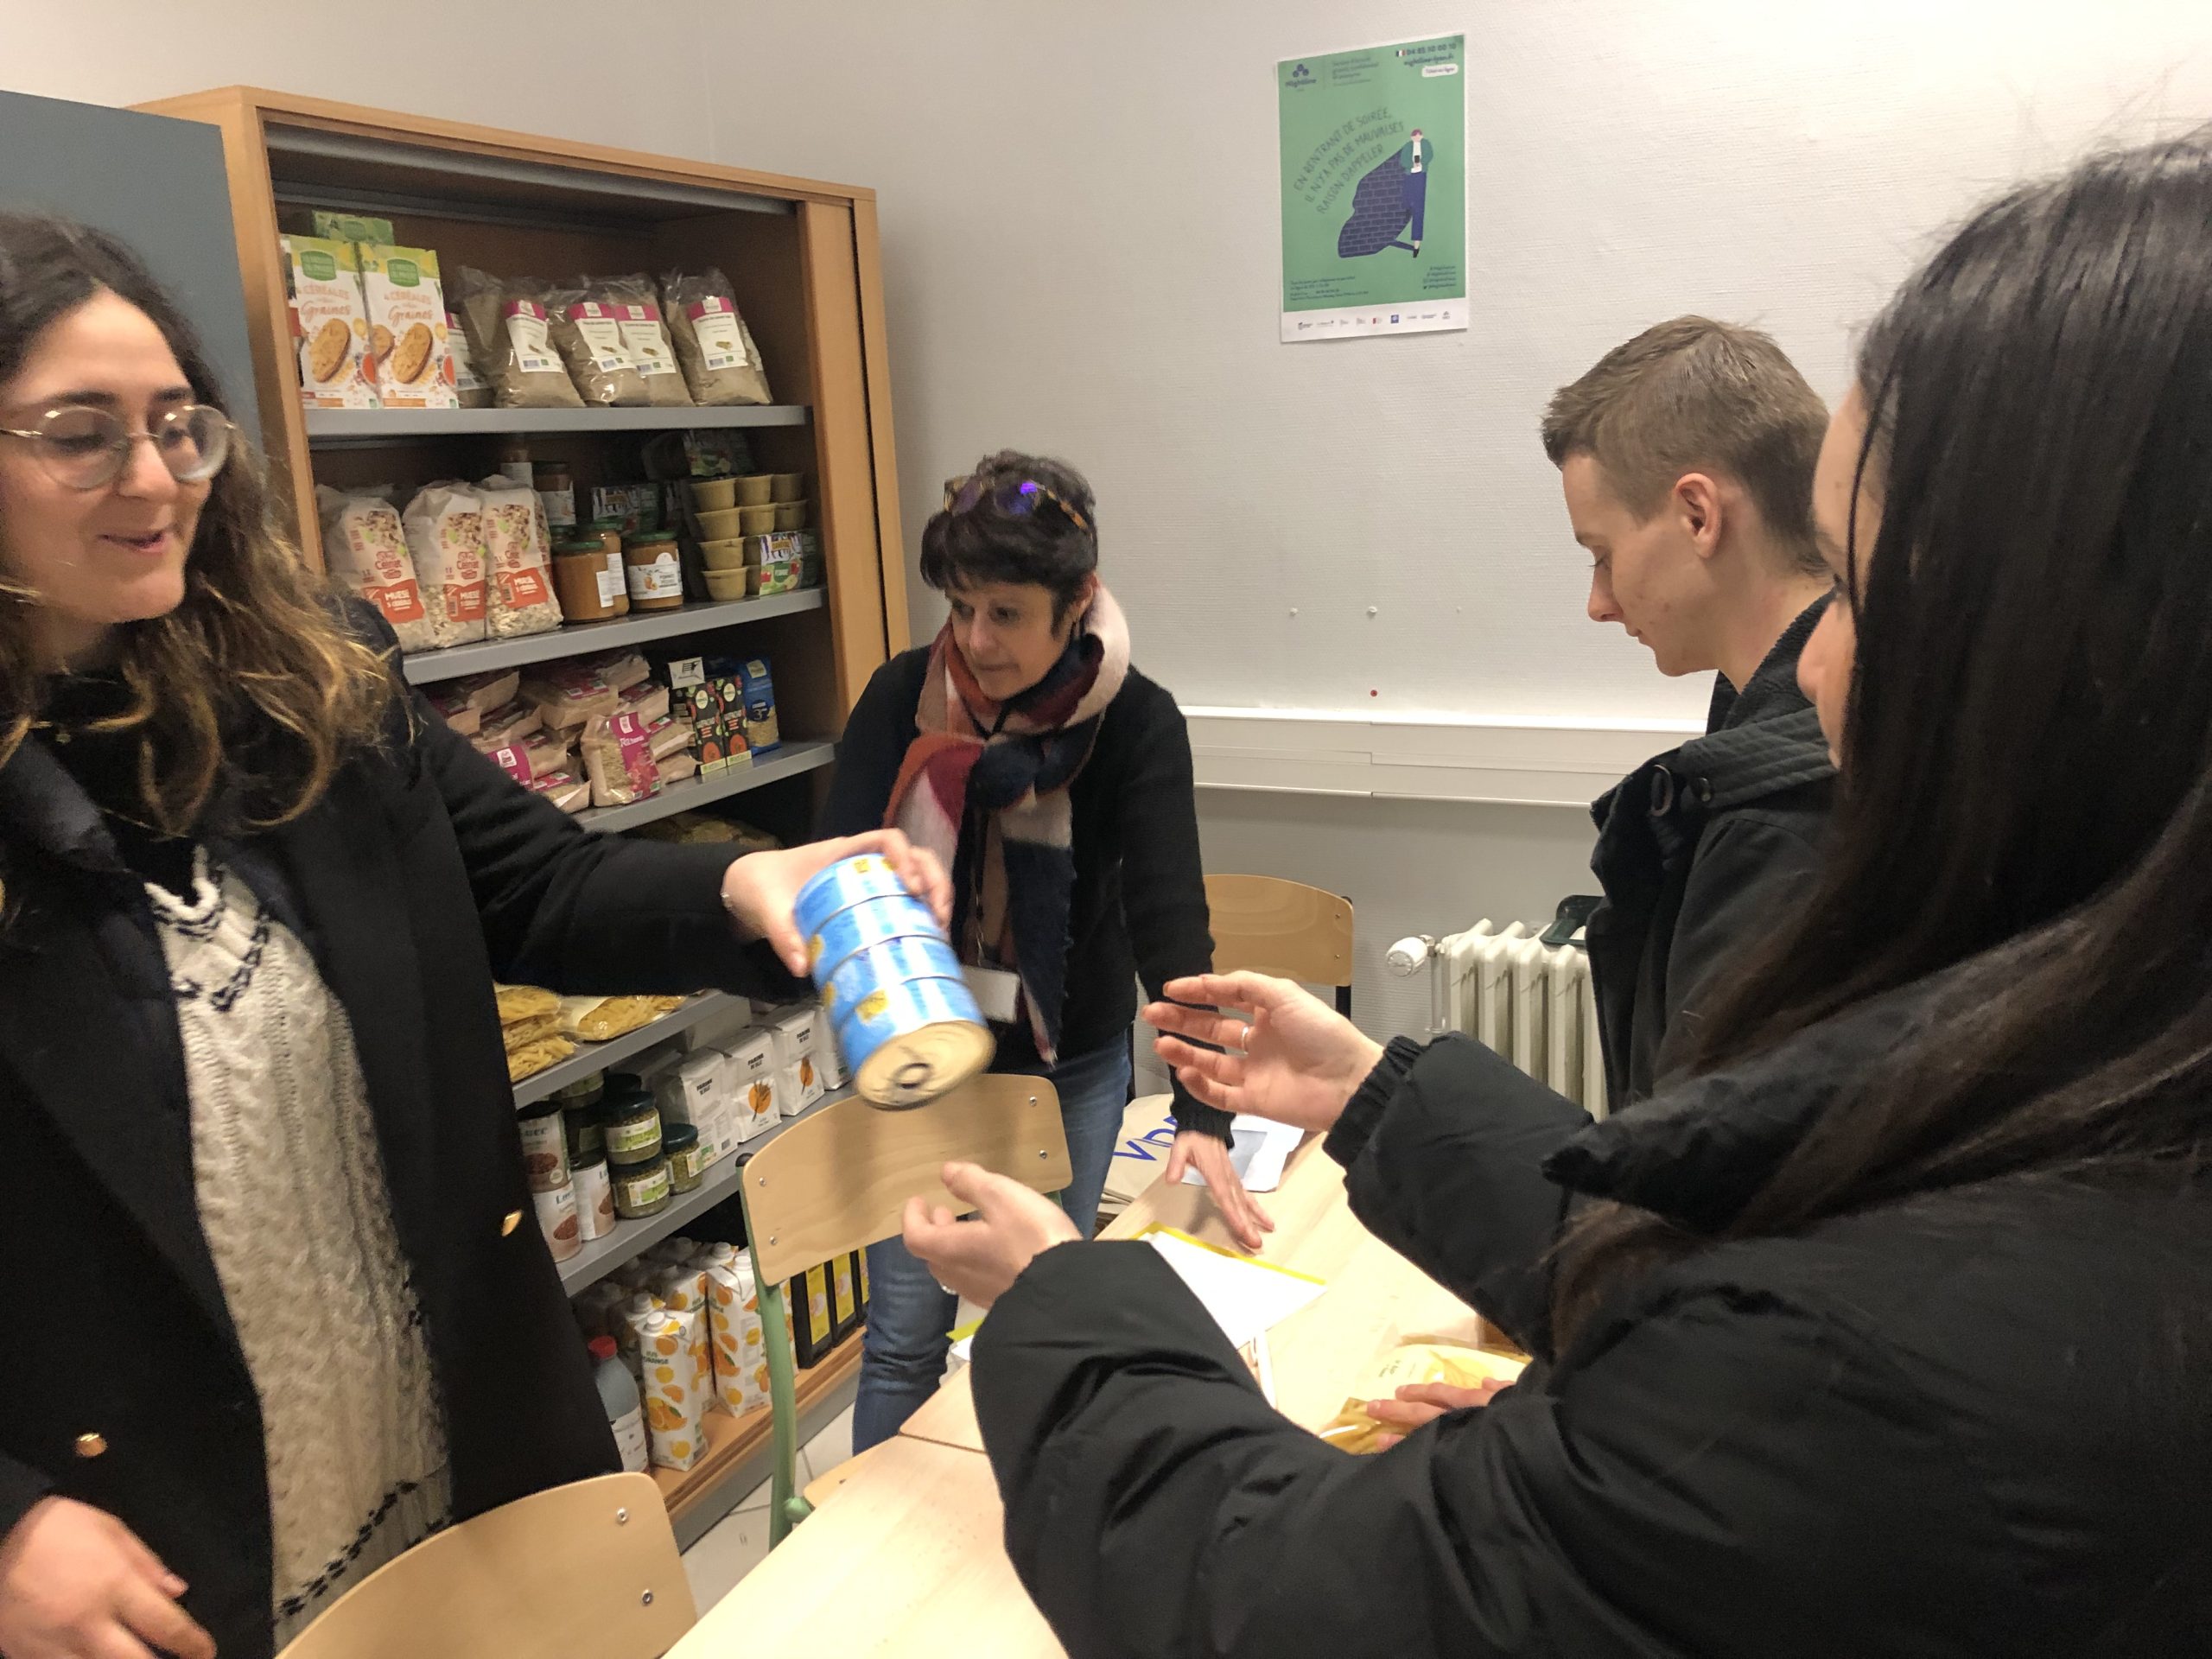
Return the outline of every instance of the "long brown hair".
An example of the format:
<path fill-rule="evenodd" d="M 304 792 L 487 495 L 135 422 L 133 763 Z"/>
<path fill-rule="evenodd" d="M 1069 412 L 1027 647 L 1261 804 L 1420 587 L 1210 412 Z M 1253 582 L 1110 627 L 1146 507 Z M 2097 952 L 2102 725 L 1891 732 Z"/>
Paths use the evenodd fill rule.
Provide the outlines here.
<path fill-rule="evenodd" d="M 1843 744 L 1847 760 L 1825 874 L 1802 913 L 1750 958 L 1702 1029 L 1700 1071 L 1766 1049 L 1831 1015 L 1942 973 L 1923 1033 L 1851 1080 L 1719 1236 L 1772 1236 L 1927 1192 L 1997 1178 L 2190 1180 L 2212 1160 L 2212 128 L 2186 138 L 2098 157 L 2056 179 L 2013 191 L 1979 212 L 1898 293 L 1866 334 L 1856 374 L 1871 416 L 1859 475 L 1878 478 L 1883 506 L 1870 557 L 1848 572 L 1859 645 Z M 1554 1283 L 1554 1329 L 1562 1341 L 1625 1280 L 1712 1241 L 1640 1211 L 1606 1207 L 1566 1242 Z"/>
<path fill-rule="evenodd" d="M 149 825 L 178 835 L 194 827 L 228 766 L 254 823 L 267 825 L 294 818 L 318 801 L 351 749 L 375 741 L 395 691 L 384 658 L 345 627 L 329 596 L 302 563 L 273 515 L 261 456 L 241 440 L 212 484 L 187 564 L 183 601 L 169 614 L 118 629 L 118 669 L 129 694 L 127 705 L 99 729 L 138 736 L 140 801 Z M 50 217 L 0 213 L 0 386 L 13 380 L 41 333 L 98 294 L 110 291 L 146 314 L 161 330 L 199 402 L 221 408 L 224 397 L 190 325 L 130 251 L 107 234 Z M 0 766 L 10 760 L 41 715 L 46 680 L 35 645 L 41 596 L 15 579 L 0 579 Z"/>

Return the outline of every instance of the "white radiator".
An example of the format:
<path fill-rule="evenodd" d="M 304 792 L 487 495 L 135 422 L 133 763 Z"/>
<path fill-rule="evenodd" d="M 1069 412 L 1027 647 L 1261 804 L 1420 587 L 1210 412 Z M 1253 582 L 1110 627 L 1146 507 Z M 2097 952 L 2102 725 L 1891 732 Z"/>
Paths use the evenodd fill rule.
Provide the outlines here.
<path fill-rule="evenodd" d="M 1486 918 L 1465 931 L 1434 941 L 1427 954 L 1436 1032 L 1458 1031 L 1473 1037 L 1599 1118 L 1606 1115 L 1607 1101 L 1605 1068 L 1586 952 L 1578 944 L 1548 948 L 1527 925 L 1516 922 L 1499 930 Z"/>

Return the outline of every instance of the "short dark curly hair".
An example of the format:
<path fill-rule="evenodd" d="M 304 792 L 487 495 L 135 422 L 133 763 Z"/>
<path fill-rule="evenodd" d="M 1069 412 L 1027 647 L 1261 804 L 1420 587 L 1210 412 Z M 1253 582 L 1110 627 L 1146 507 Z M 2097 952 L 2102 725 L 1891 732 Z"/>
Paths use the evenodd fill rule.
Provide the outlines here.
<path fill-rule="evenodd" d="M 1040 585 L 1053 593 L 1055 625 L 1078 599 L 1097 565 L 1096 514 L 1092 490 L 1081 474 L 1064 461 L 1005 449 L 983 458 L 968 478 L 985 481 L 973 505 L 960 512 L 941 511 L 929 519 L 923 534 L 919 575 L 934 590 L 950 592 L 991 582 Z M 1001 501 L 1022 482 L 1035 483 L 1058 500 L 1038 498 L 1033 511 L 1010 512 Z"/>

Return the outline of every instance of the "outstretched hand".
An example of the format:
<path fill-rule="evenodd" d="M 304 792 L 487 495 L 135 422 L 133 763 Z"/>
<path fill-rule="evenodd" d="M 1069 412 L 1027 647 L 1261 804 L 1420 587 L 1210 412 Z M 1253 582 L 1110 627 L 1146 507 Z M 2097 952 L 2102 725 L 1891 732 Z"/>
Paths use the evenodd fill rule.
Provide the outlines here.
<path fill-rule="evenodd" d="M 793 907 L 799 890 L 819 871 L 841 860 L 863 854 L 878 854 L 888 862 L 913 894 L 929 905 L 941 926 L 950 921 L 951 881 L 933 852 L 913 846 L 901 831 L 887 828 L 856 836 L 749 855 L 733 862 L 725 874 L 721 891 L 724 906 L 738 925 L 752 937 L 766 939 L 791 973 L 803 978 L 810 972 L 806 948 L 793 917 Z"/>
<path fill-rule="evenodd" d="M 1304 1129 L 1325 1131 L 1332 1128 L 1348 1101 L 1382 1057 L 1382 1050 L 1337 1012 L 1291 982 L 1250 973 L 1192 977 L 1170 982 L 1164 990 L 1173 1001 L 1150 1004 L 1142 1017 L 1161 1033 L 1155 1049 L 1195 1097 L 1222 1110 L 1255 1115 Z M 1225 1053 L 1193 1046 L 1194 1043 L 1217 1044 Z M 1182 1004 L 1213 1004 L 1213 1009 Z"/>
<path fill-rule="evenodd" d="M 1081 1240 L 1080 1231 L 1059 1205 L 1014 1180 L 968 1162 L 945 1164 L 940 1178 L 951 1196 L 977 1214 L 964 1222 L 945 1206 L 931 1207 L 918 1196 L 909 1199 L 905 1211 L 903 1236 L 909 1250 L 920 1258 L 942 1286 L 982 1307 L 989 1308 L 1008 1289 L 1037 1255 L 1052 1246 Z"/>
<path fill-rule="evenodd" d="M 1274 1230 L 1275 1223 L 1249 1193 L 1230 1160 L 1229 1144 L 1211 1135 L 1194 1130 L 1178 1130 L 1163 1179 L 1170 1185 L 1182 1181 L 1186 1172 L 1195 1167 L 1205 1181 L 1214 1205 L 1239 1244 L 1248 1251 L 1258 1251 L 1267 1233 Z"/>

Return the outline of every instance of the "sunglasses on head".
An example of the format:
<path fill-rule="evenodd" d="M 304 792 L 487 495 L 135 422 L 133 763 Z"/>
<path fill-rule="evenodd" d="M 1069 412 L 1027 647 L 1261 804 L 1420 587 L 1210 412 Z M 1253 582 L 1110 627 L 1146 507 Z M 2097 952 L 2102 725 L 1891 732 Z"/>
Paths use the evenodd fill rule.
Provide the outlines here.
<path fill-rule="evenodd" d="M 1083 533 L 1091 533 L 1088 518 L 1049 487 L 1033 480 L 1009 478 L 997 480 L 982 474 L 970 474 L 949 481 L 944 489 L 944 511 L 955 514 L 966 512 L 988 498 L 1001 512 L 1012 516 L 1025 516 L 1034 512 L 1040 503 L 1050 504 Z"/>

